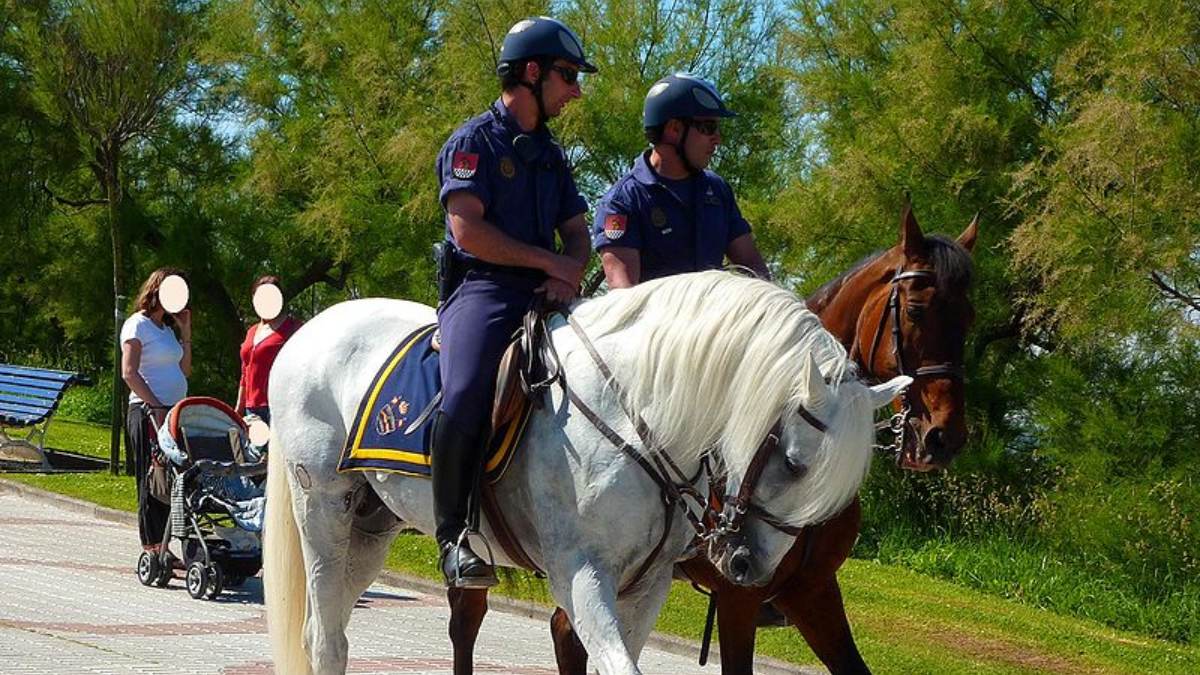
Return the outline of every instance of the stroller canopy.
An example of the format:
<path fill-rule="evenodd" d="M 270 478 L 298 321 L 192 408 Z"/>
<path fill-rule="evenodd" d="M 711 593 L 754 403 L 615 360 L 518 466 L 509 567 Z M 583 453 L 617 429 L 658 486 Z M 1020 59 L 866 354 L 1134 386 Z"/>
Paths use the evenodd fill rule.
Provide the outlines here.
<path fill-rule="evenodd" d="M 242 463 L 248 461 L 245 452 L 249 445 L 248 430 L 246 424 L 236 412 L 225 403 L 215 398 L 198 396 L 183 399 L 170 410 L 158 434 L 160 449 L 175 464 L 182 465 L 201 459 L 209 459 Z"/>

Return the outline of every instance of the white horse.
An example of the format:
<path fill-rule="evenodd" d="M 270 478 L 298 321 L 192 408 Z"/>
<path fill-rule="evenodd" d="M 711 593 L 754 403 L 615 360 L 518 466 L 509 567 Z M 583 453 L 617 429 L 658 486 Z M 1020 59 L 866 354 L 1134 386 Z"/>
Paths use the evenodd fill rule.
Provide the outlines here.
<path fill-rule="evenodd" d="M 792 293 L 765 282 L 722 272 L 704 272 L 661 279 L 578 304 L 573 313 L 627 395 L 629 409 L 639 411 L 660 447 L 689 477 L 697 474 L 704 455 L 728 469 L 727 487 L 736 489 L 769 430 L 781 419 L 780 442 L 758 479 L 753 502 L 781 522 L 796 526 L 814 524 L 839 512 L 856 493 L 870 461 L 873 410 L 891 400 L 910 380 L 902 377 L 871 389 L 848 377 L 845 350 Z M 428 534 L 435 530 L 430 481 L 396 475 L 335 472 L 339 457 L 364 390 L 400 339 L 436 318 L 432 308 L 404 301 L 372 299 L 338 304 L 312 319 L 287 343 L 273 367 L 269 393 L 273 411 L 264 572 L 269 629 L 278 673 L 344 673 L 349 650 L 345 630 L 354 602 L 378 574 L 398 526 L 390 512 L 382 519 L 359 508 L 372 490 L 396 517 Z M 670 588 L 672 564 L 685 552 L 694 533 L 679 514 L 661 553 L 633 587 L 620 594 L 663 535 L 664 519 L 660 490 L 641 467 L 614 447 L 554 386 L 530 421 L 522 444 L 496 494 L 525 552 L 546 572 L 555 601 L 564 608 L 601 673 L 639 673 L 636 661 Z M 637 439 L 628 417 L 575 332 L 560 321 L 551 332 L 571 390 L 627 440 Z M 718 568 L 748 584 L 764 584 L 795 539 L 750 515 L 737 535 L 738 557 L 718 550 Z M 802 414 L 825 423 L 820 432 Z M 498 564 L 513 564 L 497 551 Z"/>

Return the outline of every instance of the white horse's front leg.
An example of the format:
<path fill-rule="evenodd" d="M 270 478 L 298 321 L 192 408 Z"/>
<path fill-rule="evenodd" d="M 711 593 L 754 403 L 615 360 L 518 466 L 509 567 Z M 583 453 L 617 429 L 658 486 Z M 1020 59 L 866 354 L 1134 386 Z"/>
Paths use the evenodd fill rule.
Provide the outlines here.
<path fill-rule="evenodd" d="M 572 562 L 552 566 L 547 572 L 555 599 L 568 614 L 582 643 L 601 675 L 641 675 L 634 656 L 627 648 L 618 614 L 616 583 L 612 576 L 580 556 Z"/>
<path fill-rule="evenodd" d="M 635 659 L 638 659 L 654 627 L 669 593 L 672 581 L 671 565 L 656 565 L 637 585 L 618 598 L 617 610 L 622 626 L 625 646 Z"/>

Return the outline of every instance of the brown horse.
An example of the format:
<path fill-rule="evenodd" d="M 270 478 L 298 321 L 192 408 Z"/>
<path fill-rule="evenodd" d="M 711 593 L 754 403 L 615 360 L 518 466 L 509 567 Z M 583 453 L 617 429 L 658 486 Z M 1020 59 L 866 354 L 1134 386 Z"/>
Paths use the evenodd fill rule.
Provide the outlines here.
<path fill-rule="evenodd" d="M 971 254 L 978 228 L 977 216 L 955 242 L 940 236 L 925 237 L 907 205 L 901 220 L 900 243 L 866 259 L 817 291 L 806 302 L 828 329 L 843 342 L 864 377 L 883 381 L 903 372 L 916 377 L 904 400 L 898 402 L 897 462 L 906 469 L 924 471 L 947 466 L 966 441 L 962 368 L 965 338 L 975 314 L 967 295 L 973 269 Z M 835 573 L 848 557 L 859 532 L 861 508 L 857 499 L 838 516 L 818 526 L 805 529 L 778 568 L 772 582 L 764 587 L 739 587 L 726 580 L 704 557 L 698 557 L 679 565 L 683 575 L 715 594 L 722 670 L 725 675 L 753 673 L 753 652 L 758 615 L 763 603 L 771 603 L 794 624 L 817 656 L 834 674 L 870 672 L 854 644 Z M 586 673 L 587 656 L 562 609 L 552 616 L 551 626 L 560 673 Z"/>

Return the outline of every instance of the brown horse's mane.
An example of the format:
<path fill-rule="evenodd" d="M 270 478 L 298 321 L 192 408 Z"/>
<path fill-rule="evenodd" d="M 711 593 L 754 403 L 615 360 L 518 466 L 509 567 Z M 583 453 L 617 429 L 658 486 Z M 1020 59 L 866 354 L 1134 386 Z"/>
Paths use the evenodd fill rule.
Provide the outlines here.
<path fill-rule="evenodd" d="M 939 293 L 944 293 L 951 289 L 961 289 L 964 293 L 973 281 L 973 260 L 971 254 L 953 239 L 937 234 L 924 236 L 926 256 L 936 273 Z M 810 295 L 807 302 L 811 306 L 822 306 L 832 299 L 846 281 L 890 251 L 890 248 L 874 252 L 859 260 L 843 273 L 823 285 Z"/>

